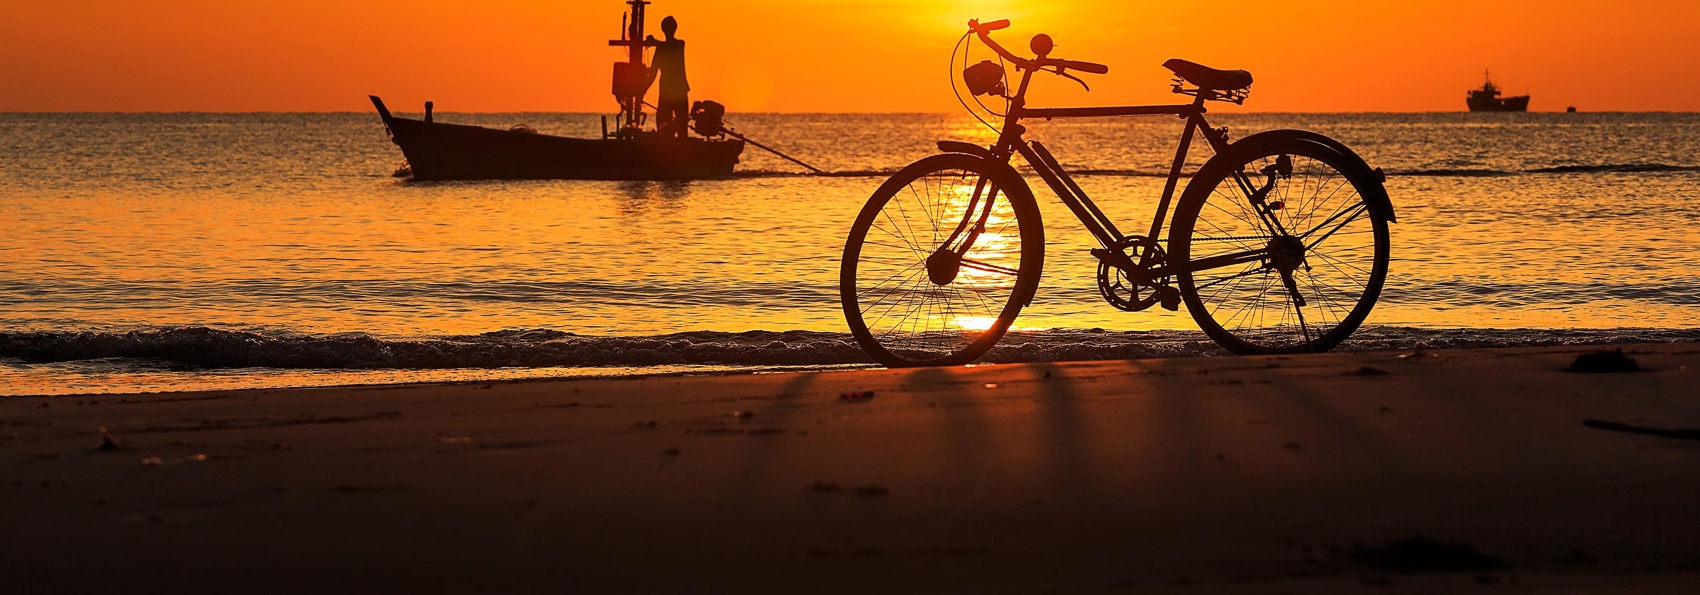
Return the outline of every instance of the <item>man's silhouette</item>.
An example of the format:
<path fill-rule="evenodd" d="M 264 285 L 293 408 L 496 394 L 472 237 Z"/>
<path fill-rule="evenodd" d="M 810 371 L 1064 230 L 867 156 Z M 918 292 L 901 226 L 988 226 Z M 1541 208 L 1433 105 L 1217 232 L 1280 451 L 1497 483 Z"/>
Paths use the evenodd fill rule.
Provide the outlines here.
<path fill-rule="evenodd" d="M 653 66 L 649 75 L 650 84 L 659 74 L 660 82 L 657 115 L 658 130 L 665 134 L 675 135 L 680 138 L 687 138 L 689 106 L 688 94 L 689 88 L 686 76 L 684 53 L 685 42 L 674 37 L 677 27 L 676 21 L 671 15 L 662 20 L 660 25 L 666 39 L 658 43 L 652 62 Z"/>

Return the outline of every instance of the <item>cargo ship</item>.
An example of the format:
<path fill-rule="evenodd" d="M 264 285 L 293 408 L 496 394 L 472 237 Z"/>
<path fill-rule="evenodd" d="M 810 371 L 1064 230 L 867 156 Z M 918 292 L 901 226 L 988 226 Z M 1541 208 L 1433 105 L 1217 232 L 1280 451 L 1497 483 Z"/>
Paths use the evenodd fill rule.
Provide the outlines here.
<path fill-rule="evenodd" d="M 1484 84 L 1481 88 L 1468 91 L 1466 102 L 1470 112 L 1526 112 L 1530 97 L 1526 95 L 1521 96 L 1501 97 L 1501 90 L 1491 82 L 1488 73 L 1484 71 Z"/>

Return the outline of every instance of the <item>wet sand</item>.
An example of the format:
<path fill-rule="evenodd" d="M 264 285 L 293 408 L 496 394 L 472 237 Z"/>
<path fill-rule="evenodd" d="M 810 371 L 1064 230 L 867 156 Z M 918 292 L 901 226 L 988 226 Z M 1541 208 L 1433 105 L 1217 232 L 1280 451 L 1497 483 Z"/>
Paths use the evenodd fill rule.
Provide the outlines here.
<path fill-rule="evenodd" d="M 1467 350 L 980 366 L 969 368 L 548 381 L 0 400 L 0 581 L 8 592 L 638 592 L 1357 592 L 1692 592 L 1700 583 L 1700 440 L 1634 431 L 1700 429 L 1700 344 L 1627 345 L 1641 372 L 1582 374 L 1564 370 L 1586 347 Z M 118 448 L 97 451 L 102 425 Z"/>

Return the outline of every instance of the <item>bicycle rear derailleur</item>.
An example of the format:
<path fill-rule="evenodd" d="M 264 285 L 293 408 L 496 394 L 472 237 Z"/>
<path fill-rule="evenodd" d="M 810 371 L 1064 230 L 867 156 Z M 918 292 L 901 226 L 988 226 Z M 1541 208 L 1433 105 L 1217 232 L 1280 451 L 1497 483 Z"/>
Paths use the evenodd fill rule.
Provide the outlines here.
<path fill-rule="evenodd" d="M 1111 246 L 1111 249 L 1094 249 L 1090 251 L 1099 261 L 1097 277 L 1100 294 L 1111 305 L 1121 310 L 1133 312 L 1145 310 L 1158 303 L 1170 311 L 1177 310 L 1180 300 L 1179 291 L 1170 285 L 1170 277 L 1166 276 L 1140 283 L 1130 278 L 1128 270 L 1148 270 L 1162 265 L 1166 260 L 1164 252 L 1155 240 L 1141 236 L 1132 236 Z"/>

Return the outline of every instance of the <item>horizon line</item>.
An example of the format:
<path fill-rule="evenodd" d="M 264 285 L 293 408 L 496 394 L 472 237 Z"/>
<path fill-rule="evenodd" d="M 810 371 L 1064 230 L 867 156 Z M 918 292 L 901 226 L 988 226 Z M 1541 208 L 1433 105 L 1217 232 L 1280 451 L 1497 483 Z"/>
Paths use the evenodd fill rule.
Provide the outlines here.
<path fill-rule="evenodd" d="M 241 115 L 264 114 L 308 114 L 321 115 L 344 114 L 375 114 L 374 110 L 0 110 L 0 115 L 98 114 L 153 115 Z M 1213 112 L 1217 115 L 1247 114 L 1252 115 L 1308 114 L 1458 114 L 1481 113 L 1588 114 L 1700 114 L 1700 110 L 1579 110 L 1572 112 L 1565 110 L 1531 110 L 1519 112 L 1474 112 L 1466 110 L 1427 110 L 1405 111 L 1363 110 L 1337 111 L 1249 111 Z M 958 115 L 958 111 L 869 111 L 847 112 L 815 111 L 750 111 L 737 113 L 743 115 Z M 466 111 L 434 110 L 434 114 L 490 115 L 513 114 L 607 115 L 614 112 L 598 111 L 546 111 L 534 110 Z M 394 114 L 423 114 L 423 111 L 391 110 Z"/>

